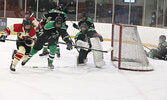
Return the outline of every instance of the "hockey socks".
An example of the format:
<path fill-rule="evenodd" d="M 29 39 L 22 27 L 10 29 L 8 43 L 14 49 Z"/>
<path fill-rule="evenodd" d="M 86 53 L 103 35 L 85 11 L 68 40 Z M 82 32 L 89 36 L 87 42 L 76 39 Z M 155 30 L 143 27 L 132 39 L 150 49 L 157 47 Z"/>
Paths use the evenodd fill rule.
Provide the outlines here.
<path fill-rule="evenodd" d="M 36 54 L 39 50 L 34 50 L 36 49 L 32 48 L 29 55 L 28 59 L 26 60 L 21 63 L 23 67 L 29 60 L 30 60 L 32 56 Z"/>
<path fill-rule="evenodd" d="M 49 54 L 48 63 L 52 63 L 55 56 L 55 54 L 57 50 L 57 49 L 56 45 L 51 45 L 50 47 L 49 45 L 49 50 L 50 50 Z"/>
<path fill-rule="evenodd" d="M 38 52 L 40 50 L 35 50 L 33 47 L 30 52 L 29 57 L 30 58 Z"/>

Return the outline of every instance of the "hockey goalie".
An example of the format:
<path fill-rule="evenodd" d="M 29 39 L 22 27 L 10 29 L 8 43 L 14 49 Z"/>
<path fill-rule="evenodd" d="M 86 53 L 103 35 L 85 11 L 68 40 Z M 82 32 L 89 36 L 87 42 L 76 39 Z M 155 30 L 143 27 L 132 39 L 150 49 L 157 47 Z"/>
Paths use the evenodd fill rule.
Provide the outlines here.
<path fill-rule="evenodd" d="M 102 36 L 95 31 L 94 29 L 90 28 L 87 27 L 89 26 L 85 23 L 82 23 L 80 26 L 80 32 L 76 34 L 75 39 L 76 45 L 80 47 L 84 47 L 85 48 L 81 48 L 79 51 L 79 56 L 77 58 L 77 66 L 85 65 L 87 61 L 87 57 L 88 53 L 90 53 L 92 50 L 94 63 L 97 68 L 100 68 L 105 65 L 105 61 L 103 59 L 103 53 L 101 52 L 88 49 L 84 49 L 87 48 L 91 48 L 99 50 L 102 50 L 102 46 L 101 43 L 103 40 Z"/>

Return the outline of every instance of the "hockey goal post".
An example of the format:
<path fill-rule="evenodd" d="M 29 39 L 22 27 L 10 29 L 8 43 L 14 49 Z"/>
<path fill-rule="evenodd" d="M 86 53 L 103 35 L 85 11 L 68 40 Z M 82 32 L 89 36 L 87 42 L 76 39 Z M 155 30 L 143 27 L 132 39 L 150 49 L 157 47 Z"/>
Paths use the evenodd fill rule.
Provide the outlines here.
<path fill-rule="evenodd" d="M 149 65 L 149 62 L 146 55 L 137 30 L 137 26 L 126 25 L 118 24 L 112 24 L 112 30 L 111 41 L 111 45 L 114 49 L 115 50 L 111 51 L 111 59 L 114 65 L 116 66 L 120 69 L 124 70 L 139 71 L 152 71 L 153 69 L 153 67 Z"/>

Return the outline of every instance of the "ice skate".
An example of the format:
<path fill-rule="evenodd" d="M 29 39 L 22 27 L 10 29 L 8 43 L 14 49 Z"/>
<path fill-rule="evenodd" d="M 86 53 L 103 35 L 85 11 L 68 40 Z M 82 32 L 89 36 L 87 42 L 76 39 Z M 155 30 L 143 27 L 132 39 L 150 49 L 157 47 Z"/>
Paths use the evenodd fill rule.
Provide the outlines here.
<path fill-rule="evenodd" d="M 82 66 L 86 65 L 87 60 L 86 58 L 83 62 L 79 62 L 78 55 L 77 58 L 77 66 Z"/>
<path fill-rule="evenodd" d="M 40 56 L 44 56 L 49 54 L 50 53 L 46 50 L 45 50 L 40 54 L 38 55 Z"/>
<path fill-rule="evenodd" d="M 52 63 L 48 63 L 48 67 L 52 70 L 54 69 L 54 65 Z"/>
<path fill-rule="evenodd" d="M 60 58 L 60 51 L 57 51 L 56 54 L 57 54 L 57 58 Z"/>
<path fill-rule="evenodd" d="M 96 66 L 96 68 L 103 68 L 100 66 Z"/>
<path fill-rule="evenodd" d="M 16 71 L 15 66 L 11 63 L 10 67 L 10 71 L 13 72 L 15 72 Z"/>
<path fill-rule="evenodd" d="M 27 61 L 25 60 L 24 59 L 21 63 L 22 66 L 24 66 Z"/>

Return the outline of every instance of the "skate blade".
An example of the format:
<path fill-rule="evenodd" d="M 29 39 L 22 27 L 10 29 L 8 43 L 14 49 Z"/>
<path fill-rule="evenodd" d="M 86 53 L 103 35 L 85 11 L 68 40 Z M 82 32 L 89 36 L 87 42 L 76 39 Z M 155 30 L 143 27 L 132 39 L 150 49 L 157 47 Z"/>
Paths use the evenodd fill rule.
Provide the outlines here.
<path fill-rule="evenodd" d="M 16 74 L 16 71 L 14 71 L 10 70 L 10 73 L 15 74 Z"/>

